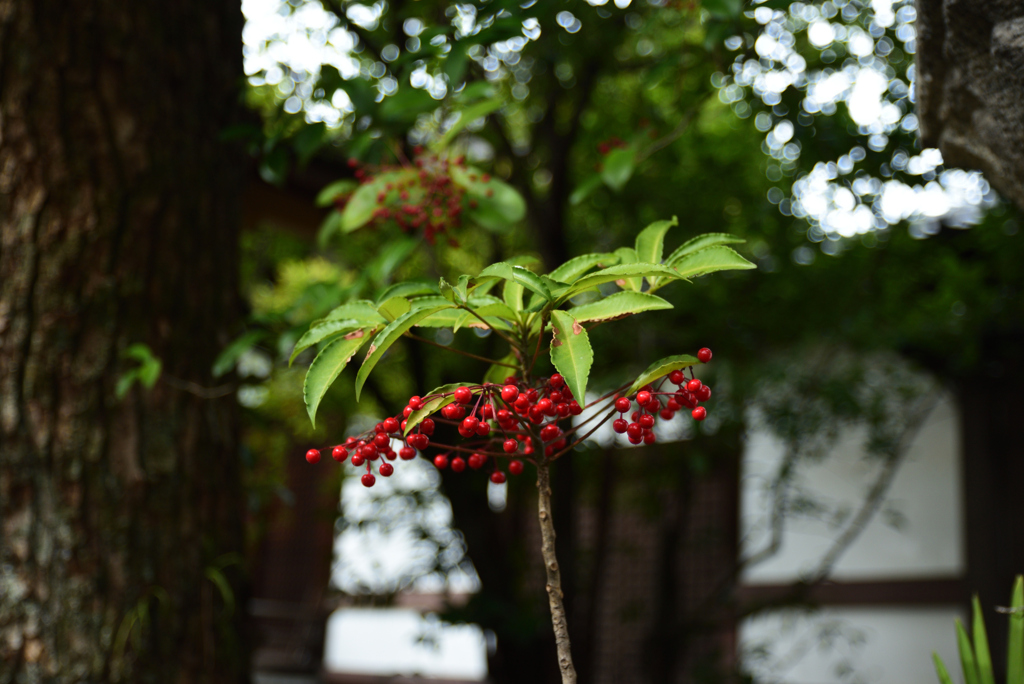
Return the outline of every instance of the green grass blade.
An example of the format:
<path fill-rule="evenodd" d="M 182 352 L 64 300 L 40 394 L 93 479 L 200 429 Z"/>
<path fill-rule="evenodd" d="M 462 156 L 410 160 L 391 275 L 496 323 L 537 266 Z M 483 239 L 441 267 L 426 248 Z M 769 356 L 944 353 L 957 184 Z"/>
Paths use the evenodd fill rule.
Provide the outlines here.
<path fill-rule="evenodd" d="M 943 662 L 937 653 L 933 651 L 933 660 L 940 684 L 953 684 L 952 680 Z"/>
<path fill-rule="evenodd" d="M 959 619 L 955 622 L 958 646 L 965 683 L 966 684 L 980 684 L 976 661 L 972 646 L 966 631 Z"/>
<path fill-rule="evenodd" d="M 1015 611 L 1010 614 L 1009 621 L 1007 684 L 1024 684 L 1024 612 L 1020 612 L 1024 609 L 1024 576 L 1017 576 L 1013 589 L 1010 608 Z"/>
<path fill-rule="evenodd" d="M 972 634 L 980 684 L 995 684 L 990 651 L 981 606 L 977 594 L 972 599 L 973 612 Z"/>

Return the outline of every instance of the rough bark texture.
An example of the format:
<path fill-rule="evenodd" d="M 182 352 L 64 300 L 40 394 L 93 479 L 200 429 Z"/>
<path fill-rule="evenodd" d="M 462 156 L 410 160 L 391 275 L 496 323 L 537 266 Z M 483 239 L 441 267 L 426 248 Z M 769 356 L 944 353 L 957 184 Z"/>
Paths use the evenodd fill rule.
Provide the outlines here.
<path fill-rule="evenodd" d="M 552 517 L 550 476 L 548 462 L 542 461 L 537 464 L 538 482 L 538 519 L 540 524 L 542 544 L 541 549 L 547 578 L 546 591 L 548 595 L 557 650 L 558 662 L 562 677 L 563 684 L 575 684 L 577 679 L 571 656 L 569 633 L 561 584 L 561 575 L 555 551 L 555 531 Z"/>
<path fill-rule="evenodd" d="M 245 658 L 234 635 L 242 597 L 213 581 L 239 573 L 225 553 L 241 549 L 240 494 L 233 401 L 200 396 L 236 308 L 236 232 L 240 161 L 218 139 L 237 113 L 242 19 L 237 1 L 122 2 L 111 0 L 0 0 L 0 682 L 198 682 L 238 680 Z M 150 391 L 135 389 L 121 402 L 113 394 L 118 376 L 135 364 L 120 355 L 129 344 L 146 343 L 164 363 L 161 381 Z"/>
<path fill-rule="evenodd" d="M 917 0 L 918 18 L 917 101 L 923 145 L 940 148 L 946 165 L 982 170 L 994 187 L 1024 209 L 1024 4 L 1016 0 Z"/>

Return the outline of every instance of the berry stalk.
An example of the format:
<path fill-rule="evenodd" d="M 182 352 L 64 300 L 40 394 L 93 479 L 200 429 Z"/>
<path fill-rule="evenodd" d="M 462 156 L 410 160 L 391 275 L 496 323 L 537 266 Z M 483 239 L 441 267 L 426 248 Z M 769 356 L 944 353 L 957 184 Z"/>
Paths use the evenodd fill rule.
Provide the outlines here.
<path fill-rule="evenodd" d="M 538 514 L 542 539 L 541 550 L 547 578 L 546 589 L 548 596 L 557 651 L 557 657 L 563 684 L 576 684 L 577 676 L 572 660 L 567 622 L 559 567 L 555 550 L 555 532 L 551 510 L 551 495 L 549 465 L 547 459 L 541 458 L 537 460 Z"/>

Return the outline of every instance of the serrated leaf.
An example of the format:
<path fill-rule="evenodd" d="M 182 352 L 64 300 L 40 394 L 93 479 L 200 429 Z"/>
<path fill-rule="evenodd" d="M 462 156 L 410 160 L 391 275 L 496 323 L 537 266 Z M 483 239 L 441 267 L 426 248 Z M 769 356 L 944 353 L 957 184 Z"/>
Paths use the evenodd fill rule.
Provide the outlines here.
<path fill-rule="evenodd" d="M 551 362 L 563 377 L 567 385 L 581 406 L 585 404 L 585 393 L 590 371 L 593 363 L 593 352 L 587 332 L 580 323 L 575 320 L 571 314 L 560 310 L 554 310 L 551 320 L 553 334 L 550 349 Z"/>
<path fill-rule="evenodd" d="M 412 412 L 406 420 L 406 426 L 402 434 L 407 436 L 421 421 L 455 401 L 453 393 L 458 387 L 471 385 L 473 383 L 452 383 L 436 388 L 423 397 L 423 406 L 419 409 Z M 440 396 L 445 394 L 449 396 Z"/>
<path fill-rule="evenodd" d="M 1024 577 L 1017 575 L 1013 588 L 1010 607 L 1012 611 L 1009 616 L 1008 656 L 1007 667 L 1007 684 L 1024 684 L 1024 611 Z"/>
<path fill-rule="evenodd" d="M 617 192 L 623 188 L 633 174 L 635 161 L 635 151 L 629 148 L 615 148 L 605 158 L 601 172 L 601 178 L 606 185 Z"/>
<path fill-rule="evenodd" d="M 378 323 L 383 324 L 387 322 L 378 312 L 374 303 L 368 300 L 358 300 L 338 306 L 330 312 L 324 318 L 314 322 L 314 324 L 326 321 L 349 319 L 353 319 L 375 324 Z"/>
<path fill-rule="evenodd" d="M 670 279 L 678 279 L 679 275 L 673 270 L 658 264 L 636 263 L 634 264 L 621 264 L 598 271 L 579 279 L 564 292 L 559 299 L 563 301 L 579 293 L 596 286 L 609 282 L 616 282 L 624 279 L 657 276 L 663 276 Z"/>
<path fill-rule="evenodd" d="M 488 278 L 498 278 L 517 282 L 533 292 L 550 301 L 552 297 L 550 292 L 544 282 L 534 273 L 520 266 L 515 266 L 502 261 L 487 267 L 477 276 L 476 281 Z"/>
<path fill-rule="evenodd" d="M 670 265 L 674 262 L 686 255 L 713 246 L 725 244 L 740 244 L 746 242 L 742 238 L 726 233 L 708 233 L 696 236 L 685 242 L 679 247 L 671 253 L 666 261 L 666 265 Z"/>
<path fill-rule="evenodd" d="M 754 264 L 745 259 L 731 248 L 724 246 L 713 246 L 688 254 L 668 265 L 677 272 L 680 277 L 691 278 L 722 270 L 744 270 L 757 268 Z"/>
<path fill-rule="evenodd" d="M 394 321 L 411 310 L 411 305 L 409 300 L 403 297 L 396 296 L 388 299 L 377 307 L 378 312 L 390 322 Z"/>
<path fill-rule="evenodd" d="M 940 684 L 954 684 L 944 664 L 939 656 L 936 652 L 933 652 L 933 661 Z"/>
<path fill-rule="evenodd" d="M 359 400 L 362 388 L 370 373 L 380 360 L 384 354 L 399 338 L 420 321 L 437 312 L 453 306 L 447 302 L 444 306 L 430 307 L 407 312 L 385 327 L 374 339 L 367 355 L 357 374 L 355 389 L 357 402 Z"/>
<path fill-rule="evenodd" d="M 242 355 L 268 334 L 265 330 L 252 330 L 235 339 L 217 356 L 212 367 L 212 374 L 215 378 L 222 376 L 231 370 Z"/>
<path fill-rule="evenodd" d="M 468 300 L 468 285 L 470 280 L 470 276 L 464 274 L 459 277 L 457 285 L 454 286 L 455 293 L 459 298 L 460 303 L 466 303 Z"/>
<path fill-rule="evenodd" d="M 617 249 L 614 253 L 619 259 L 620 265 L 637 263 L 639 260 L 635 249 L 628 247 L 622 247 Z M 620 285 L 623 289 L 628 289 L 638 291 L 642 291 L 643 277 L 637 278 L 626 278 Z"/>
<path fill-rule="evenodd" d="M 657 296 L 646 293 L 627 291 L 620 291 L 600 300 L 574 307 L 568 311 L 578 322 L 598 321 L 612 319 L 646 311 L 668 309 L 674 308 L 669 302 Z"/>
<path fill-rule="evenodd" d="M 651 364 L 637 379 L 626 392 L 626 395 L 631 395 L 645 385 L 653 382 L 675 370 L 680 370 L 700 363 L 698 358 L 688 355 L 676 355 L 664 358 Z"/>
<path fill-rule="evenodd" d="M 678 225 L 677 217 L 673 216 L 672 220 L 665 220 L 657 221 L 651 224 L 638 234 L 635 243 L 635 250 L 638 261 L 643 262 L 660 264 L 663 256 L 664 237 L 670 228 Z"/>
<path fill-rule="evenodd" d="M 345 334 L 365 326 L 363 322 L 352 319 L 344 319 L 327 321 L 312 325 L 298 340 L 289 359 L 289 367 L 293 363 L 296 357 L 305 350 L 313 346 L 338 335 Z"/>
<path fill-rule="evenodd" d="M 307 371 L 303 386 L 303 396 L 309 417 L 314 428 L 316 412 L 326 392 L 361 346 L 369 340 L 377 328 L 362 329 L 359 336 L 347 336 L 332 342 L 321 351 L 314 360 Z"/>
<path fill-rule="evenodd" d="M 578 256 L 565 262 L 548 274 L 551 279 L 568 284 L 572 283 L 592 268 L 599 266 L 611 266 L 616 265 L 621 261 L 617 255 L 610 253 L 592 253 Z"/>
<path fill-rule="evenodd" d="M 964 628 L 958 618 L 955 622 L 958 646 L 965 683 L 966 684 L 980 684 L 977 668 L 977 664 L 969 638 Z"/>
<path fill-rule="evenodd" d="M 438 294 L 438 288 L 432 284 L 425 282 L 408 281 L 395 284 L 385 289 L 377 299 L 378 304 L 382 303 L 393 297 L 398 296 L 408 298 L 423 295 L 434 295 Z"/>
<path fill-rule="evenodd" d="M 441 277 L 439 280 L 439 290 L 442 297 L 453 304 L 457 301 L 455 292 L 453 287 L 445 278 Z"/>
<path fill-rule="evenodd" d="M 980 684 L 995 684 L 994 675 L 988 641 L 982 611 L 978 597 L 975 595 L 972 600 L 972 634 L 974 645 L 974 650 L 977 663 Z"/>
<path fill-rule="evenodd" d="M 386 191 L 386 186 L 390 183 L 396 186 L 400 184 L 417 178 L 417 171 L 409 169 L 387 172 L 377 176 L 370 182 L 362 185 L 354 191 L 342 213 L 341 230 L 346 233 L 353 231 L 365 225 L 371 221 L 376 210 L 381 206 L 377 199 L 379 194 Z"/>
<path fill-rule="evenodd" d="M 358 184 L 354 181 L 350 179 L 342 179 L 329 184 L 320 191 L 315 200 L 316 206 L 321 207 L 331 206 L 336 198 L 354 190 Z"/>

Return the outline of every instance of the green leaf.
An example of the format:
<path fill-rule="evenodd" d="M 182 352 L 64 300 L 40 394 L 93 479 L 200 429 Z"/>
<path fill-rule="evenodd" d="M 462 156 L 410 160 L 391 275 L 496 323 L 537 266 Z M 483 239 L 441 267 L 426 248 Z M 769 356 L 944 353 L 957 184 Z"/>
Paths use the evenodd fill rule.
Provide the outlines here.
<path fill-rule="evenodd" d="M 392 297 L 377 307 L 378 312 L 386 318 L 390 322 L 394 321 L 411 310 L 411 305 L 409 300 L 403 297 Z"/>
<path fill-rule="evenodd" d="M 635 151 L 629 148 L 615 148 L 605 158 L 601 172 L 601 177 L 606 185 L 617 192 L 623 188 L 633 174 L 635 161 Z"/>
<path fill-rule="evenodd" d="M 621 259 L 616 255 L 611 253 L 592 253 L 578 256 L 571 259 L 562 264 L 547 275 L 552 279 L 564 283 L 571 284 L 589 270 L 598 266 L 608 266 L 617 265 Z"/>
<path fill-rule="evenodd" d="M 501 108 L 504 103 L 503 98 L 495 98 L 472 104 L 459 111 L 460 117 L 432 147 L 437 150 L 443 150 L 450 144 L 451 140 L 469 124 Z M 449 63 L 453 59 L 449 56 Z"/>
<path fill-rule="evenodd" d="M 358 185 L 354 180 L 348 179 L 343 179 L 334 182 L 328 185 L 319 192 L 315 200 L 316 207 L 327 207 L 332 205 L 337 197 L 348 193 L 354 190 Z"/>
<path fill-rule="evenodd" d="M 319 343 L 339 335 L 351 332 L 365 326 L 365 323 L 352 319 L 326 321 L 312 325 L 298 340 L 289 359 L 289 367 L 293 363 L 296 357 L 305 350 Z"/>
<path fill-rule="evenodd" d="M 405 281 L 393 285 L 384 290 L 377 300 L 378 304 L 383 302 L 393 297 L 413 297 L 423 295 L 434 295 L 438 294 L 438 287 L 429 282 Z"/>
<path fill-rule="evenodd" d="M 370 373 L 388 349 L 404 334 L 420 321 L 437 312 L 449 308 L 453 308 L 451 304 L 446 303 L 442 306 L 429 307 L 405 313 L 387 326 L 374 338 L 369 351 L 357 374 L 355 389 L 357 402 L 359 400 L 362 388 Z"/>
<path fill-rule="evenodd" d="M 470 280 L 470 276 L 464 274 L 459 277 L 458 284 L 454 287 L 455 292 L 459 299 L 460 303 L 466 303 L 468 300 L 468 285 Z"/>
<path fill-rule="evenodd" d="M 512 309 L 517 312 L 523 311 L 523 295 L 524 289 L 522 285 L 514 280 L 506 280 L 503 289 L 503 301 Z"/>
<path fill-rule="evenodd" d="M 741 256 L 732 249 L 725 246 L 713 246 L 687 255 L 669 264 L 682 278 L 690 278 L 704 275 L 712 272 L 726 270 L 744 270 L 757 268 L 756 266 Z"/>
<path fill-rule="evenodd" d="M 487 267 L 475 278 L 478 282 L 482 279 L 489 278 L 496 278 L 518 282 L 526 288 L 536 293 L 545 299 L 550 301 L 552 296 L 546 285 L 539 276 L 520 266 L 514 266 L 505 262 L 498 262 Z"/>
<path fill-rule="evenodd" d="M 1024 684 L 1024 611 L 1024 577 L 1018 575 L 1014 584 L 1010 607 L 1012 611 L 1009 616 L 1008 659 L 1007 670 L 1007 684 Z"/>
<path fill-rule="evenodd" d="M 138 380 L 145 388 L 150 389 L 154 386 L 158 379 L 162 370 L 162 361 L 154 355 L 147 345 L 140 343 L 135 343 L 126 348 L 122 353 L 122 357 L 133 359 L 139 362 L 139 366 L 130 372 L 133 377 Z M 119 398 L 124 397 L 120 394 Z"/>
<path fill-rule="evenodd" d="M 687 255 L 709 247 L 725 244 L 741 244 L 746 241 L 734 235 L 724 233 L 707 233 L 695 237 L 687 241 L 671 253 L 666 262 L 667 266 Z"/>
<path fill-rule="evenodd" d="M 465 213 L 470 219 L 489 230 L 500 231 L 523 219 L 526 213 L 526 204 L 524 199 L 514 188 L 500 180 L 489 176 L 479 169 L 472 167 L 465 168 L 453 166 L 450 171 L 453 182 L 464 189 L 469 200 L 476 205 L 475 209 L 472 205 Z"/>
<path fill-rule="evenodd" d="M 585 405 L 585 393 L 591 367 L 593 363 L 593 353 L 586 330 L 569 313 L 559 310 L 554 310 L 551 320 L 553 331 L 550 353 L 552 363 L 565 380 L 567 385 L 581 406 Z"/>
<path fill-rule="evenodd" d="M 977 665 L 969 637 L 959 619 L 955 622 L 956 627 L 958 647 L 964 676 L 965 684 L 980 684 Z"/>
<path fill-rule="evenodd" d="M 638 234 L 635 243 L 635 249 L 638 261 L 658 264 L 662 262 L 664 238 L 670 228 L 678 225 L 677 217 L 673 216 L 672 220 L 663 220 L 654 222 Z"/>
<path fill-rule="evenodd" d="M 392 123 L 407 124 L 413 123 L 419 115 L 435 110 L 440 104 L 427 91 L 403 85 L 395 94 L 387 97 L 379 105 L 379 115 L 382 120 Z"/>
<path fill-rule="evenodd" d="M 368 275 L 377 286 L 389 281 L 393 272 L 416 250 L 422 248 L 422 241 L 412 236 L 389 240 L 385 243 L 375 258 L 363 265 L 363 272 Z"/>
<path fill-rule="evenodd" d="M 322 247 L 327 245 L 331 237 L 341 229 L 342 219 L 342 214 L 338 211 L 330 211 L 324 219 L 319 228 L 317 234 L 317 244 Z"/>
<path fill-rule="evenodd" d="M 424 396 L 422 408 L 414 411 L 408 416 L 403 434 L 407 436 L 416 426 L 429 416 L 455 401 L 453 393 L 458 387 L 471 385 L 473 383 L 452 383 L 436 388 Z"/>
<path fill-rule="evenodd" d="M 590 175 L 577 185 L 571 194 L 569 200 L 571 206 L 576 206 L 583 202 L 592 192 L 602 185 L 602 178 L 600 174 L 595 173 Z"/>
<path fill-rule="evenodd" d="M 995 684 L 990 651 L 982 612 L 979 599 L 976 594 L 972 600 L 973 612 L 972 633 L 977 663 L 980 684 Z"/>
<path fill-rule="evenodd" d="M 407 169 L 383 173 L 377 176 L 370 182 L 362 185 L 354 191 L 342 214 L 342 231 L 346 233 L 353 231 L 365 225 L 371 221 L 376 210 L 382 205 L 378 203 L 378 195 L 382 192 L 386 192 L 386 188 L 389 183 L 396 185 L 418 178 L 415 170 Z"/>
<path fill-rule="evenodd" d="M 673 270 L 658 264 L 636 263 L 634 264 L 622 264 L 603 269 L 579 279 L 564 292 L 559 299 L 564 300 L 586 290 L 608 282 L 614 282 L 634 277 L 664 276 L 671 279 L 678 279 L 679 275 Z"/>
<path fill-rule="evenodd" d="M 516 375 L 516 369 L 503 365 L 492 364 L 485 374 L 482 382 L 486 383 L 503 384 L 505 378 Z M 516 364 L 516 359 L 514 354 L 510 353 L 499 361 L 506 364 Z"/>
<path fill-rule="evenodd" d="M 938 678 L 941 684 L 954 684 L 943 662 L 937 653 L 933 652 L 933 660 Z"/>
<path fill-rule="evenodd" d="M 378 328 L 374 327 L 367 329 L 360 329 L 358 336 L 354 333 L 332 342 L 321 351 L 314 360 L 307 371 L 303 386 L 303 396 L 309 417 L 314 428 L 317 409 L 326 392 L 361 346 L 365 344 Z"/>
<path fill-rule="evenodd" d="M 669 302 L 657 296 L 646 293 L 630 291 L 620 291 L 600 300 L 574 307 L 568 311 L 578 322 L 582 322 L 608 320 L 646 311 L 669 309 L 673 308 Z"/>
<path fill-rule="evenodd" d="M 617 248 L 614 253 L 619 259 L 619 264 L 634 264 L 639 261 L 635 248 L 625 247 Z M 622 285 L 623 289 L 628 289 L 638 291 L 642 291 L 643 281 L 643 277 L 635 278 L 627 278 Z"/>
<path fill-rule="evenodd" d="M 212 374 L 215 378 L 223 376 L 233 368 L 239 358 L 267 335 L 265 330 L 253 330 L 245 333 L 233 341 L 217 356 L 212 367 Z"/>
<path fill-rule="evenodd" d="M 445 278 L 441 277 L 439 280 L 439 290 L 442 297 L 453 304 L 457 302 L 456 295 L 453 287 Z"/>
<path fill-rule="evenodd" d="M 700 363 L 698 358 L 688 355 L 676 355 L 664 358 L 651 364 L 637 379 L 626 392 L 626 395 L 631 395 L 645 385 L 653 382 L 675 370 L 680 370 Z"/>
<path fill-rule="evenodd" d="M 369 323 L 382 324 L 387 322 L 378 312 L 374 303 L 368 300 L 356 300 L 337 307 L 330 312 L 326 317 L 314 323 L 334 320 L 353 319 Z"/>

